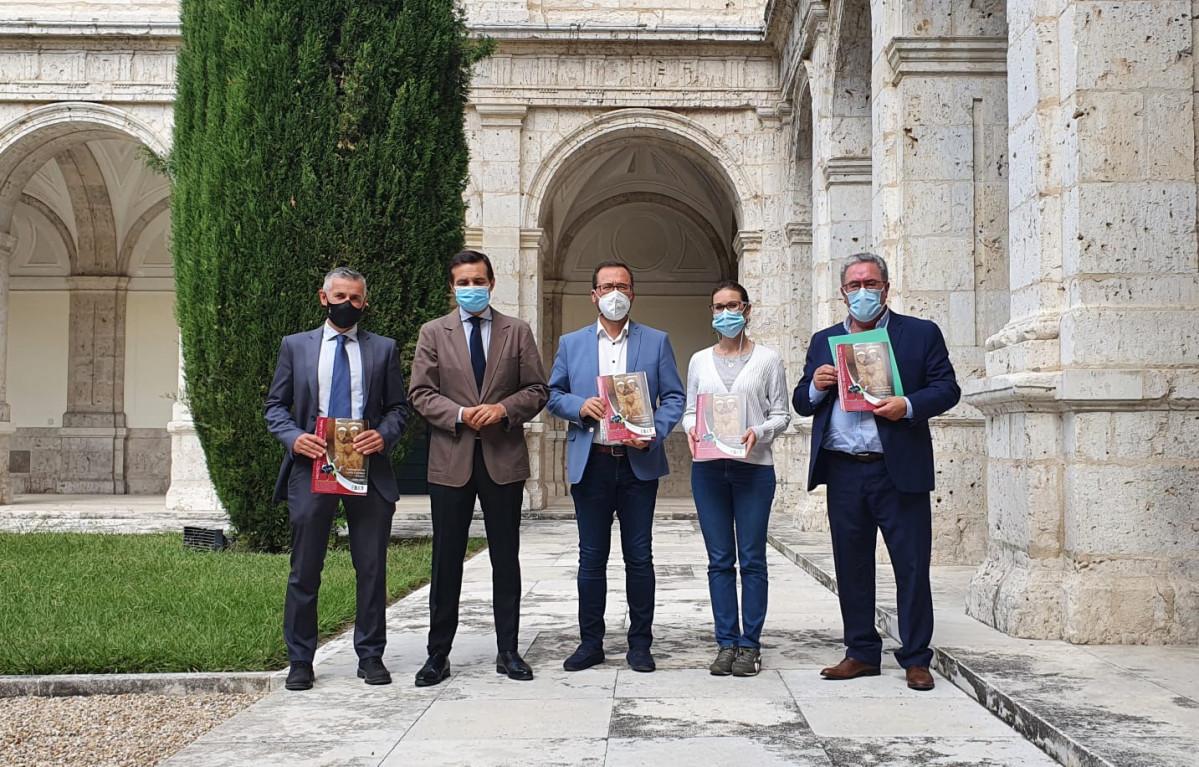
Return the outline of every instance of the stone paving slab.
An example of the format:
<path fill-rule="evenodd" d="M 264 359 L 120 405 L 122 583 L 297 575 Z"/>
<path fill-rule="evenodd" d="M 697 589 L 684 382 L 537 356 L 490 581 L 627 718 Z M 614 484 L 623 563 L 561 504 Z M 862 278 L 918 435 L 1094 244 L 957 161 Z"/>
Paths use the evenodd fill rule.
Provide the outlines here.
<path fill-rule="evenodd" d="M 1032 742 L 1063 764 L 1082 767 L 1194 767 L 1199 764 L 1199 647 L 1090 646 L 1010 637 L 965 615 L 965 595 L 975 567 L 933 567 L 932 576 L 937 627 L 933 638 L 938 671 L 1027 739 L 998 753 L 996 765 L 1025 764 L 1019 754 Z M 771 528 L 771 544 L 828 589 L 836 591 L 835 572 L 827 533 L 805 533 L 778 523 Z M 941 755 L 909 742 L 896 751 L 889 744 L 866 742 L 851 752 L 870 765 L 964 763 L 950 750 Z M 897 635 L 894 582 L 880 566 L 877 611 L 878 626 L 892 636 Z M 883 753 L 908 754 L 908 760 Z"/>
<path fill-rule="evenodd" d="M 577 644 L 577 600 L 573 585 L 577 538 L 573 521 L 526 521 L 522 534 L 524 597 L 520 648 L 536 671 L 533 682 L 515 682 L 495 673 L 488 557 L 477 556 L 467 563 L 460 631 L 451 654 L 452 676 L 431 688 L 414 688 L 411 678 L 425 658 L 428 590 L 422 588 L 390 608 L 387 662 L 396 682 L 390 686 L 368 687 L 355 678 L 356 660 L 348 634 L 329 641 L 317 652 L 315 689 L 303 693 L 277 691 L 184 749 L 165 763 L 172 766 L 253 765 L 544 765 L 790 765 L 842 767 L 881 764 L 1016 767 L 1043 767 L 1054 763 L 954 686 L 944 683 L 929 695 L 909 690 L 893 661 L 881 677 L 840 684 L 820 679 L 818 670 L 842 657 L 837 601 L 821 583 L 773 550 L 769 550 L 771 609 L 763 638 L 764 671 L 756 678 L 713 677 L 705 671 L 715 653 L 702 538 L 693 519 L 656 522 L 655 559 L 659 590 L 654 650 L 659 670 L 651 675 L 632 672 L 625 663 L 627 617 L 618 542 L 609 571 L 607 662 L 583 672 L 567 673 L 560 666 Z"/>

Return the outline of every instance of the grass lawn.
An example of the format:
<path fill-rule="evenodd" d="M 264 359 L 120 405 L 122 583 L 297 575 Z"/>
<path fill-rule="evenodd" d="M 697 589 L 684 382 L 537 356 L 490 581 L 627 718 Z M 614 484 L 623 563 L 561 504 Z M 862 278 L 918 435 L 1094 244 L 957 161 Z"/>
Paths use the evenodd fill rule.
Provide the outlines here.
<path fill-rule="evenodd" d="M 34 533 L 0 535 L 0 674 L 33 674 L 267 670 L 286 666 L 287 655 L 282 636 L 282 611 L 289 566 L 288 555 L 185 551 L 181 535 L 109 535 Z M 354 575 L 348 548 L 335 548 L 328 553 L 320 592 L 319 629 L 322 638 L 338 632 L 354 619 L 355 607 Z M 398 599 L 428 581 L 432 547 L 427 539 L 393 543 L 388 556 L 388 599 Z M 485 542 L 472 539 L 469 552 L 478 551 Z"/>

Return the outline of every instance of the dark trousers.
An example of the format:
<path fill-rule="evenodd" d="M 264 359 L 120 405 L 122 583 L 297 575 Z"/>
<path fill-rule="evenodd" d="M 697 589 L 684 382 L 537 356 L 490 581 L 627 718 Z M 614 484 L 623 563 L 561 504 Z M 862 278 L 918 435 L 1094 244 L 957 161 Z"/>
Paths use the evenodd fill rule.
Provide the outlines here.
<path fill-rule="evenodd" d="M 316 650 L 318 592 L 333 521 L 340 500 L 346 511 L 352 560 L 355 571 L 357 606 L 353 644 L 359 658 L 382 657 L 386 643 L 386 559 L 395 504 L 382 498 L 373 487 L 366 496 L 344 496 L 311 493 L 310 486 L 312 465 L 309 459 L 297 458 L 288 482 L 289 516 L 292 528 L 291 568 L 285 597 L 284 636 L 290 660 L 312 662 Z"/>
<path fill-rule="evenodd" d="M 731 459 L 693 462 L 691 480 L 698 517 L 708 556 L 708 577 L 717 644 L 723 647 L 736 646 L 759 648 L 768 603 L 767 535 L 771 507 L 776 488 L 774 465 L 759 465 Z M 741 583 L 740 612 L 737 585 L 738 564 Z"/>
<path fill-rule="evenodd" d="M 659 480 L 640 480 L 634 475 L 627 456 L 614 456 L 600 452 L 593 448 L 581 481 L 571 486 L 579 535 L 579 565 L 577 578 L 581 645 L 590 648 L 601 648 L 605 633 L 606 573 L 610 550 L 613 516 L 619 519 L 622 550 L 625 564 L 627 601 L 630 617 L 628 648 L 649 648 L 653 640 L 652 628 L 656 582 L 653 568 L 652 547 L 652 528 Z"/>
<path fill-rule="evenodd" d="M 464 559 L 476 497 L 481 502 L 492 570 L 493 608 L 498 650 L 517 651 L 521 589 L 519 554 L 519 532 L 524 480 L 501 485 L 492 481 L 484 463 L 481 441 L 476 440 L 472 478 L 461 488 L 429 483 L 433 531 L 432 577 L 430 591 L 430 627 L 427 650 L 429 654 L 450 652 L 458 625 Z"/>
<path fill-rule="evenodd" d="M 827 495 L 831 533 L 847 656 L 871 665 L 880 665 L 882 641 L 875 627 L 875 556 L 877 533 L 880 529 L 889 552 L 896 581 L 901 648 L 894 653 L 901 667 L 930 666 L 932 658 L 931 643 L 934 620 L 929 574 L 931 555 L 931 510 L 929 493 L 902 493 L 895 487 L 882 460 L 865 464 L 830 451 L 827 461 Z"/>

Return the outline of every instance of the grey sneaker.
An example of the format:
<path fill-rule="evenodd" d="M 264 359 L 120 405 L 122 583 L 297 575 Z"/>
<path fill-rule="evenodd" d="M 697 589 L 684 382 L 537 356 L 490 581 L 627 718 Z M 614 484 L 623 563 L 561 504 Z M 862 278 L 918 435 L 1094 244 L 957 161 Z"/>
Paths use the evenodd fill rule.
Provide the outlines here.
<path fill-rule="evenodd" d="M 734 676 L 743 677 L 755 676 L 759 673 L 761 666 L 761 657 L 760 650 L 756 648 L 744 647 L 738 647 L 736 657 L 731 666 L 731 672 Z"/>
<path fill-rule="evenodd" d="M 737 656 L 738 650 L 737 646 L 721 646 L 716 658 L 709 667 L 710 674 L 720 676 L 726 676 L 733 673 L 734 662 Z"/>

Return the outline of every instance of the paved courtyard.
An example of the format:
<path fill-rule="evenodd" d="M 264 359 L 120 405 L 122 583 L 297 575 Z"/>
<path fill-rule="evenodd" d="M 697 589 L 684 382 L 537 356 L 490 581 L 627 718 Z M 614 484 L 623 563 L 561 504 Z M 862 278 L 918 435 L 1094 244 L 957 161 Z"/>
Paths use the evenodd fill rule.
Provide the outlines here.
<path fill-rule="evenodd" d="M 566 673 L 560 665 L 576 644 L 575 597 L 576 535 L 573 521 L 543 520 L 526 522 L 522 540 L 523 581 L 522 650 L 537 675 L 532 682 L 514 682 L 495 673 L 490 594 L 490 567 L 485 552 L 467 563 L 461 628 L 451 657 L 453 676 L 437 687 L 417 689 L 411 679 L 425 658 L 427 588 L 391 607 L 386 661 L 396 681 L 392 686 L 368 687 L 355 677 L 356 659 L 348 636 L 339 637 L 320 648 L 315 689 L 305 692 L 276 691 L 166 761 L 174 767 L 217 765 L 474 765 L 608 765 L 816 765 L 843 767 L 913 765 L 1035 767 L 1056 763 L 943 678 L 931 693 L 909 691 L 893 658 L 886 658 L 882 677 L 844 682 L 822 681 L 817 670 L 841 658 L 837 597 L 796 565 L 770 549 L 771 605 L 764 634 L 763 671 L 757 678 L 710 677 L 706 669 L 714 652 L 702 540 L 695 520 L 658 520 L 655 530 L 655 559 L 658 575 L 655 654 L 659 671 L 640 675 L 625 666 L 623 573 L 617 556 L 609 572 L 608 663 L 583 672 Z"/>

